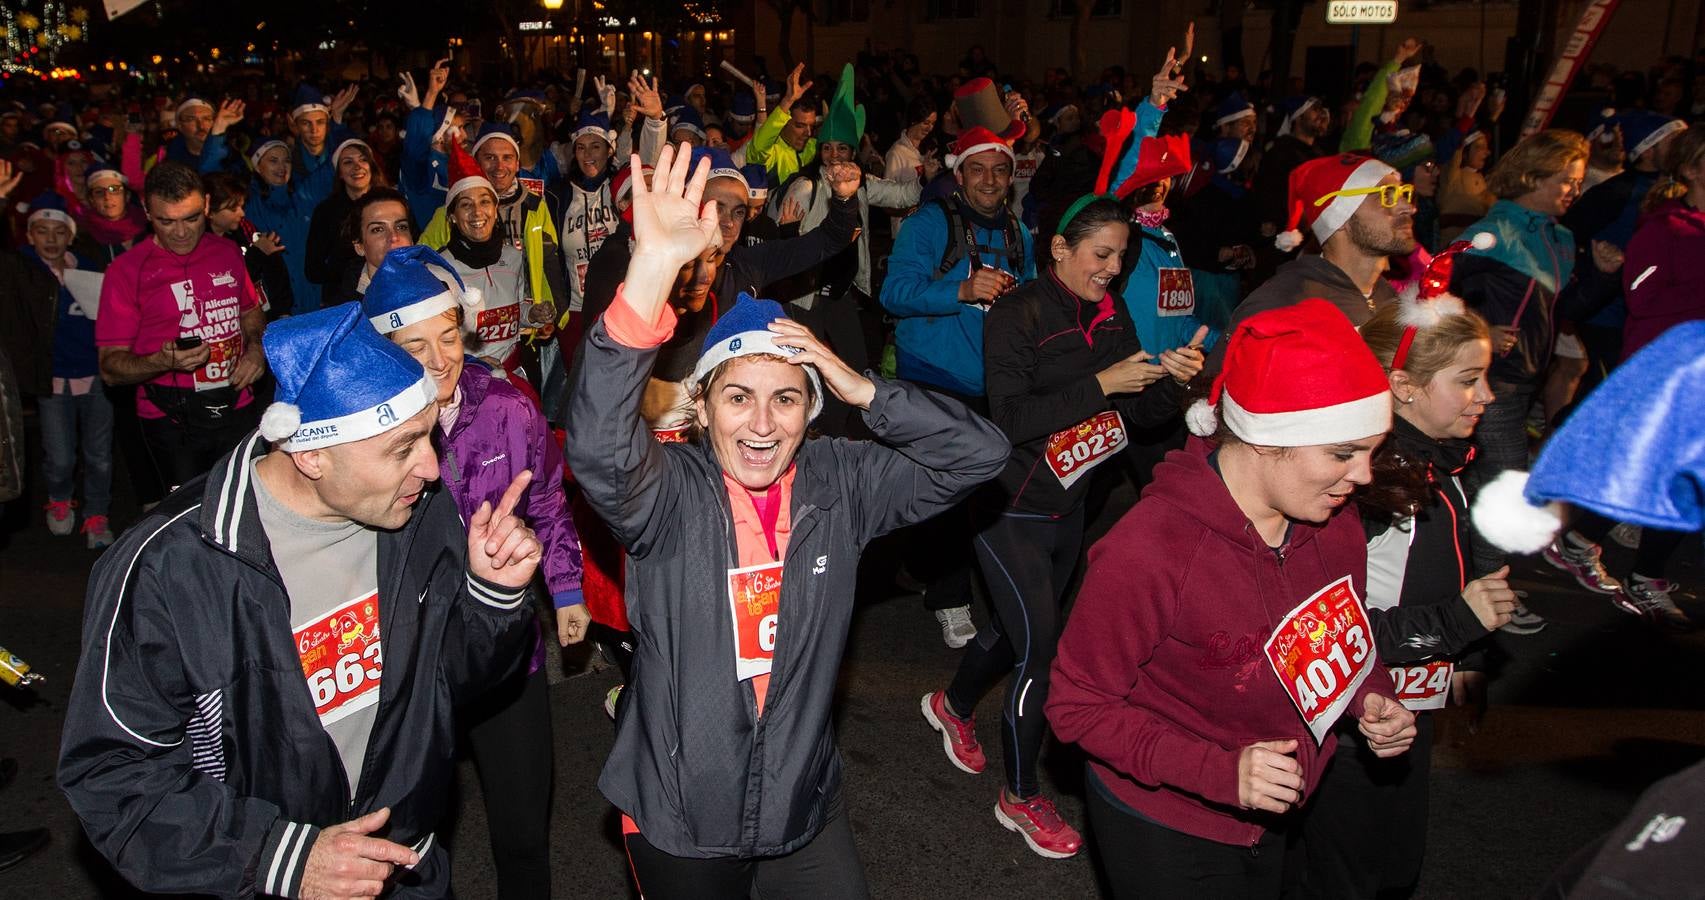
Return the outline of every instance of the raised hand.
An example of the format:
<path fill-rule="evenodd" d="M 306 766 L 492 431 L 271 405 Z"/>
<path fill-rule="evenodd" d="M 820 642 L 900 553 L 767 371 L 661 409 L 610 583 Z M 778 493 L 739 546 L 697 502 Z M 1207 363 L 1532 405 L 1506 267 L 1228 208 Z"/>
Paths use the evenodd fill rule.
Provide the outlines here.
<path fill-rule="evenodd" d="M 826 388 L 839 399 L 851 406 L 867 410 L 875 395 L 875 386 L 871 380 L 848 366 L 802 324 L 786 319 L 770 322 L 768 328 L 775 336 L 775 343 L 784 347 L 797 348 L 799 352 L 787 357 L 787 362 L 796 365 L 810 364 L 816 366 Z"/>
<path fill-rule="evenodd" d="M 804 74 L 804 64 L 800 63 L 787 75 L 786 86 L 779 108 L 784 109 L 789 109 L 805 95 L 814 85 L 814 81 L 801 81 Z"/>
<path fill-rule="evenodd" d="M 828 182 L 835 197 L 839 199 L 849 199 L 856 195 L 863 176 L 862 170 L 855 164 L 846 162 L 825 164 L 822 168 L 824 177 Z"/>
<path fill-rule="evenodd" d="M 640 114 L 653 119 L 663 119 L 665 115 L 658 81 L 654 78 L 649 82 L 635 70 L 630 77 L 629 90 L 633 100 L 634 109 Z"/>
<path fill-rule="evenodd" d="M 359 90 L 358 85 L 350 84 L 333 96 L 329 104 L 331 120 L 342 123 L 344 114 L 349 106 L 357 97 Z"/>
<path fill-rule="evenodd" d="M 225 134 L 230 127 L 243 121 L 245 113 L 246 105 L 242 100 L 229 99 L 222 102 L 216 114 L 210 133 L 216 135 Z"/>
<path fill-rule="evenodd" d="M 1186 29 L 1184 49 L 1182 55 L 1178 54 L 1175 47 L 1170 48 L 1162 67 L 1152 79 L 1150 101 L 1157 108 L 1164 109 L 1181 92 L 1187 90 L 1182 73 L 1185 65 L 1192 56 L 1194 38 L 1193 31 L 1194 27 L 1192 22 Z"/>
<path fill-rule="evenodd" d="M 0 158 L 0 197 L 9 197 L 23 177 L 23 173 L 15 169 L 11 162 Z"/>
<path fill-rule="evenodd" d="M 1419 53 L 1422 47 L 1421 43 L 1418 39 L 1411 37 L 1406 39 L 1397 47 L 1393 58 L 1400 66 L 1405 62 Z"/>
<path fill-rule="evenodd" d="M 606 115 L 613 118 L 615 110 L 617 92 L 615 86 L 611 84 L 601 75 L 596 75 L 593 80 L 596 94 Z"/>
<path fill-rule="evenodd" d="M 530 582 L 542 556 L 542 547 L 533 531 L 513 512 L 534 476 L 531 470 L 523 470 L 511 482 L 494 509 L 489 500 L 482 503 L 469 522 L 467 552 L 468 569 L 472 574 L 486 581 L 512 589 L 524 588 Z"/>
<path fill-rule="evenodd" d="M 401 83 L 396 92 L 410 110 L 418 108 L 421 102 L 417 87 L 411 73 L 405 70 L 400 77 Z"/>

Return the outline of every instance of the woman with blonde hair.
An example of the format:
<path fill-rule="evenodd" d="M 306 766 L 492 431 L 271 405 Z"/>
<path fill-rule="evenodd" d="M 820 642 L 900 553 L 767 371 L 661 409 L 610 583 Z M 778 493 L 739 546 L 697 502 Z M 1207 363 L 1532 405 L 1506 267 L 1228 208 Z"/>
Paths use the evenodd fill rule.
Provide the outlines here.
<path fill-rule="evenodd" d="M 1523 139 L 1500 160 L 1489 175 L 1488 186 L 1499 198 L 1486 216 L 1463 233 L 1475 244 L 1456 261 L 1447 287 L 1489 322 L 1492 359 L 1487 375 L 1495 399 L 1486 408 L 1478 430 L 1480 454 L 1471 474 L 1482 485 L 1505 469 L 1522 469 L 1528 462 L 1526 415 L 1544 382 L 1556 343 L 1558 320 L 1583 318 L 1614 296 L 1621 253 L 1613 246 L 1594 241 L 1592 266 L 1576 271 L 1574 237 L 1557 219 L 1579 198 L 1589 149 L 1585 138 L 1573 131 L 1545 130 Z M 1582 549 L 1572 559 L 1582 583 L 1613 594 L 1615 582 L 1603 575 L 1595 554 Z M 1476 536 L 1474 551 L 1476 576 L 1503 566 L 1504 553 Z M 1515 633 L 1531 633 L 1544 627 L 1544 620 L 1519 607 L 1508 629 Z M 1490 235 L 1491 245 L 1483 247 L 1479 235 Z"/>

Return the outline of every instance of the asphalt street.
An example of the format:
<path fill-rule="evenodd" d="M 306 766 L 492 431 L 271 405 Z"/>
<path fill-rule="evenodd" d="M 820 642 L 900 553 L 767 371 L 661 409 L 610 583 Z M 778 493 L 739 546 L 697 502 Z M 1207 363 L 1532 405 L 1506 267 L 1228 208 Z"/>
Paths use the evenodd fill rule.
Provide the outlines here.
<path fill-rule="evenodd" d="M 1497 635 L 1491 705 L 1476 727 L 1464 709 L 1440 713 L 1427 861 L 1418 896 L 1425 898 L 1528 897 L 1562 861 L 1616 823 L 1644 786 L 1705 756 L 1705 631 L 1673 636 L 1648 628 L 1533 558 L 1516 563 L 1515 576 L 1531 607 L 1552 622 L 1536 636 Z M 996 823 L 992 810 L 999 784 L 998 690 L 979 707 L 980 731 L 992 765 L 978 777 L 951 768 L 917 710 L 921 694 L 946 684 L 958 659 L 916 597 L 893 586 L 894 559 L 879 547 L 867 555 L 837 716 L 852 823 L 874 894 L 881 898 L 1091 898 L 1099 894 L 1090 853 L 1065 861 L 1042 860 Z M 48 680 L 31 693 L 0 689 L 0 753 L 19 763 L 19 778 L 0 795 L 0 831 L 45 825 L 54 837 L 48 848 L 0 876 L 0 898 L 136 897 L 84 839 L 53 778 L 63 714 L 75 667 L 87 572 L 98 554 L 83 549 L 81 538 L 53 538 L 41 522 L 38 500 L 10 504 L 0 523 L 0 644 L 29 660 Z M 600 702 L 618 675 L 613 669 L 587 668 L 583 652 L 559 663 L 552 696 L 556 757 L 553 823 L 554 888 L 557 897 L 620 898 L 632 896 L 614 814 L 594 786 L 613 734 Z M 494 897 L 484 814 L 472 765 L 460 766 L 459 817 L 440 834 L 453 846 L 458 895 L 465 898 Z M 1083 824 L 1081 758 L 1072 748 L 1051 744 L 1044 756 L 1044 780 L 1068 821 Z M 1670 576 L 1689 585 L 1701 584 L 1698 543 L 1690 543 Z M 1097 536 L 1130 499 L 1129 488 L 1115 488 L 1092 531 Z M 121 465 L 115 527 L 136 520 L 126 500 Z M 1614 546 L 1606 548 L 1612 570 L 1625 573 L 1632 553 Z M 1705 621 L 1705 608 L 1689 596 L 1683 607 Z"/>

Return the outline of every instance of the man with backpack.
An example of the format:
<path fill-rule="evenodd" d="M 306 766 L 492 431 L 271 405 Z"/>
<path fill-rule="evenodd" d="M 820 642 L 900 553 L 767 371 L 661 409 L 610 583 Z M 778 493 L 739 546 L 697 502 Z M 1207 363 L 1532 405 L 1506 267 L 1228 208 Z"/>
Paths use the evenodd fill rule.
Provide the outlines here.
<path fill-rule="evenodd" d="M 1008 202 L 1016 159 L 1009 142 L 983 126 L 962 130 L 948 158 L 958 188 L 950 198 L 926 203 L 904 221 L 894 243 L 880 297 L 883 308 L 897 319 L 895 341 L 898 377 L 954 398 L 987 415 L 983 373 L 983 329 L 986 310 L 1019 283 L 1037 277 L 1031 236 L 1012 212 Z M 971 581 L 968 513 L 963 504 L 927 523 L 937 534 L 917 545 L 930 547 L 929 573 L 916 572 L 928 581 L 925 604 L 942 624 L 944 641 L 953 648 L 963 647 L 976 633 L 969 615 Z"/>

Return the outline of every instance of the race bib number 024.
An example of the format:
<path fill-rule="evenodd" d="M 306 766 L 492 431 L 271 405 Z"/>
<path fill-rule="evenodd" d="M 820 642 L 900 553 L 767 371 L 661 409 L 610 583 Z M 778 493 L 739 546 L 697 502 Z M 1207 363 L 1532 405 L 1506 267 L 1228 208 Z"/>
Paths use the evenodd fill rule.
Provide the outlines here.
<path fill-rule="evenodd" d="M 1348 574 L 1319 591 L 1290 612 L 1265 644 L 1265 652 L 1277 677 L 1303 717 L 1317 743 L 1322 742 L 1344 710 L 1351 698 L 1378 662 L 1371 643 L 1371 628 L 1360 598 L 1356 594 Z"/>
<path fill-rule="evenodd" d="M 303 671 L 323 726 L 328 726 L 377 702 L 382 672 L 382 658 L 377 592 L 350 601 L 342 607 L 297 628 L 294 633 Z"/>
<path fill-rule="evenodd" d="M 1109 410 L 1100 413 L 1076 425 L 1051 435 L 1044 450 L 1047 464 L 1064 488 L 1069 488 L 1089 471 L 1107 460 L 1124 448 L 1128 438 L 1117 411 Z"/>
<path fill-rule="evenodd" d="M 735 640 L 737 680 L 743 680 L 770 673 L 774 654 L 782 580 L 783 563 L 776 562 L 728 570 L 728 597 Z"/>
<path fill-rule="evenodd" d="M 1450 693 L 1454 664 L 1448 660 L 1437 660 L 1425 663 L 1405 666 L 1392 666 L 1388 668 L 1397 698 L 1407 708 L 1413 711 L 1439 709 L 1445 708 Z"/>

